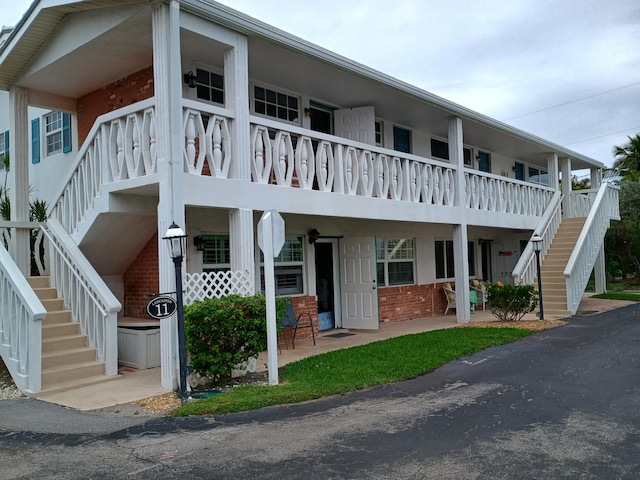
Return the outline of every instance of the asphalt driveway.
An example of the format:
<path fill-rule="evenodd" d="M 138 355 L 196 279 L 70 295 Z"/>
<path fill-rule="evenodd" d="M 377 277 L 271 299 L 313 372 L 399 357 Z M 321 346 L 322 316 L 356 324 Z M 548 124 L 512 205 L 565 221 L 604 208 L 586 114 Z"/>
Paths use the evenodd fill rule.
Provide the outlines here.
<path fill-rule="evenodd" d="M 575 317 L 565 326 L 543 332 L 514 343 L 489 349 L 450 363 L 429 374 L 392 385 L 302 404 L 210 418 L 186 418 L 98 417 L 31 400 L 0 402 L 0 465 L 5 465 L 1 478 L 275 478 L 364 478 L 449 479 L 565 478 L 596 479 L 640 478 L 640 385 L 640 323 L 637 304 L 593 316 Z"/>

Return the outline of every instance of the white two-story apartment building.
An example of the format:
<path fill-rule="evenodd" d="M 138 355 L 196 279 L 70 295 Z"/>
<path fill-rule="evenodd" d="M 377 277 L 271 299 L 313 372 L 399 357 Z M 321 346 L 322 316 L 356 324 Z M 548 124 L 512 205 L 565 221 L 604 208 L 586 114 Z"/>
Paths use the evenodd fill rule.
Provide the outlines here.
<path fill-rule="evenodd" d="M 589 277 L 595 267 L 597 288 L 604 289 L 603 237 L 611 218 L 617 218 L 617 189 L 600 183 L 602 163 L 482 115 L 321 48 L 209 0 L 110 0 L 64 1 L 36 0 L 13 30 L 3 30 L 0 51 L 0 155 L 10 155 L 5 175 L 12 208 L 11 222 L 4 222 L 7 252 L 0 246 L 1 280 L 0 352 L 22 390 L 33 392 L 68 386 L 84 363 L 93 365 L 88 377 L 117 373 L 117 319 L 144 319 L 149 294 L 175 291 L 173 265 L 162 237 L 174 221 L 189 235 L 185 269 L 186 299 L 201 298 L 215 291 L 250 293 L 264 290 L 263 260 L 257 244 L 257 225 L 264 211 L 276 210 L 285 220 L 286 242 L 275 262 L 276 294 L 291 296 L 298 311 L 308 311 L 321 328 L 379 328 L 380 323 L 441 315 L 447 306 L 442 284 L 454 283 L 458 305 L 468 305 L 470 280 L 532 283 L 535 275 L 531 238 L 534 233 L 543 236 L 543 259 L 564 226 L 579 217 L 575 238 L 556 269 L 560 279 L 548 296 L 548 315 L 574 314 Z M 66 311 L 94 352 L 70 361 L 49 339 L 60 336 L 57 312 Z M 174 388 L 177 378 L 175 317 L 160 320 L 159 342 L 163 387 Z M 30 237 L 44 238 L 41 270 L 49 274 L 46 285 L 24 279 L 31 274 Z M 30 232 L 28 204 L 36 198 L 48 202 L 48 218 L 37 235 Z M 592 191 L 571 192 L 572 170 L 591 170 Z M 469 308 L 456 309 L 458 322 L 469 321 Z M 45 288 L 57 304 L 36 298 Z"/>

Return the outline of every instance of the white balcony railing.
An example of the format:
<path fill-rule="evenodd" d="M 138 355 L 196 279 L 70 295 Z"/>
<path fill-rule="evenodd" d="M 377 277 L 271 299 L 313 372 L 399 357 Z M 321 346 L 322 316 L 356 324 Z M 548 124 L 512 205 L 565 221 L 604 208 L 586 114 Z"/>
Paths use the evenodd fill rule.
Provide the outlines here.
<path fill-rule="evenodd" d="M 567 294 L 567 308 L 572 314 L 576 312 L 597 257 L 600 252 L 604 237 L 612 219 L 620 219 L 618 198 L 619 188 L 609 183 L 605 183 L 600 186 L 586 220 L 564 272 Z"/>
<path fill-rule="evenodd" d="M 4 242 L 0 242 L 0 353 L 16 385 L 20 390 L 30 393 L 38 392 L 41 388 L 42 321 L 46 316 L 46 310 L 7 250 Z"/>
<path fill-rule="evenodd" d="M 540 261 L 542 262 L 556 234 L 562 220 L 561 201 L 562 197 L 560 192 L 555 192 L 548 206 L 547 210 L 540 220 L 532 235 L 539 234 L 542 238 L 542 242 L 540 254 Z M 513 276 L 515 284 L 532 284 L 537 274 L 537 267 L 535 254 L 531 240 L 529 241 L 521 255 L 513 271 Z"/>
<path fill-rule="evenodd" d="M 57 198 L 50 207 L 49 216 L 58 220 L 64 227 L 67 232 L 71 233 L 75 231 L 79 222 L 83 220 L 87 211 L 92 208 L 97 197 L 101 196 L 101 186 L 115 182 L 155 174 L 157 170 L 156 136 L 154 99 L 150 99 L 101 116 L 98 118 L 82 146 Z"/>
<path fill-rule="evenodd" d="M 79 323 L 81 332 L 87 336 L 89 345 L 97 349 L 97 360 L 104 362 L 106 375 L 117 375 L 117 312 L 121 310 L 121 305 L 88 261 L 63 227 L 56 219 L 50 219 L 45 229 L 50 251 L 50 282 L 52 287 L 56 288 L 59 296 L 70 311 L 74 321 Z"/>

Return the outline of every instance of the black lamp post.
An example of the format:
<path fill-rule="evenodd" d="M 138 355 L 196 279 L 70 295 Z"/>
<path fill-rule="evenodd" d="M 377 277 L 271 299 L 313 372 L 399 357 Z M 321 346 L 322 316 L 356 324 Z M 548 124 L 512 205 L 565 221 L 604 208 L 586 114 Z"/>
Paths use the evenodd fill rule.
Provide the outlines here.
<path fill-rule="evenodd" d="M 539 313 L 539 319 L 544 320 L 543 300 L 542 287 L 541 272 L 540 257 L 540 253 L 542 248 L 543 238 L 537 234 L 534 234 L 531 239 L 533 246 L 534 251 L 536 255 L 537 268 L 538 286 L 540 308 Z"/>
<path fill-rule="evenodd" d="M 174 221 L 167 231 L 163 239 L 168 240 L 169 254 L 173 260 L 175 269 L 175 276 L 176 294 L 179 352 L 180 374 L 180 398 L 182 404 L 186 399 L 186 379 L 187 375 L 186 354 L 186 346 L 184 322 L 184 317 L 182 277 L 182 265 L 186 244 L 187 235 Z"/>

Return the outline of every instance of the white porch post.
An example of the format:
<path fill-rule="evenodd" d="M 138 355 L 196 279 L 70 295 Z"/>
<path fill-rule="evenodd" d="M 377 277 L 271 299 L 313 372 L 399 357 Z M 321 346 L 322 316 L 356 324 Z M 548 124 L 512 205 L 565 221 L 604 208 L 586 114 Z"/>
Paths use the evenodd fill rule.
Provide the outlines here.
<path fill-rule="evenodd" d="M 236 44 L 225 53 L 224 62 L 224 72 L 225 106 L 235 112 L 235 118 L 231 126 L 231 143 L 233 159 L 230 174 L 231 178 L 251 180 L 250 131 L 249 116 L 248 65 L 248 49 L 246 37 L 238 34 Z"/>
<path fill-rule="evenodd" d="M 604 241 L 600 248 L 594 267 L 595 291 L 597 293 L 606 293 L 606 267 L 605 260 Z M 592 168 L 590 172 L 591 188 L 595 189 L 599 188 L 602 182 L 602 170 L 599 168 Z"/>
<path fill-rule="evenodd" d="M 570 209 L 571 202 L 570 201 L 570 197 L 572 189 L 571 180 L 571 162 L 570 158 L 564 157 L 560 159 L 560 167 L 562 178 L 562 192 L 563 196 L 562 207 L 564 212 L 564 216 L 568 218 L 573 217 L 573 213 Z"/>
<path fill-rule="evenodd" d="M 548 154 L 547 159 L 547 170 L 548 174 L 549 186 L 555 190 L 558 190 L 560 187 L 559 168 L 558 157 L 557 153 L 553 152 Z"/>
<path fill-rule="evenodd" d="M 235 112 L 235 118 L 231 128 L 231 148 L 234 161 L 231 167 L 230 177 L 251 182 L 251 151 L 250 141 L 248 73 L 248 47 L 246 37 L 237 33 L 233 47 L 225 53 L 224 62 L 225 106 Z M 240 270 L 250 272 L 254 278 L 254 234 L 253 211 L 249 209 L 237 209 L 229 211 L 229 227 L 231 250 L 231 270 Z"/>
<path fill-rule="evenodd" d="M 252 284 L 250 291 L 253 292 L 256 284 L 254 276 L 255 267 L 253 210 L 245 209 L 236 209 L 230 211 L 229 216 L 231 255 L 230 262 L 232 271 L 238 270 L 251 272 Z"/>
<path fill-rule="evenodd" d="M 11 204 L 11 220 L 18 221 L 29 221 L 29 160 L 28 156 L 29 148 L 28 94 L 26 90 L 14 87 L 9 92 L 10 103 L 10 130 L 12 134 L 10 153 L 10 171 L 8 185 Z M 21 272 L 26 276 L 30 275 L 30 233 L 28 229 L 12 229 L 11 241 L 14 259 Z"/>
<path fill-rule="evenodd" d="M 453 240 L 455 271 L 456 311 L 457 323 L 468 323 L 470 319 L 470 302 L 467 239 L 467 222 L 453 225 Z M 462 118 L 454 117 L 449 120 L 448 141 L 450 162 L 456 166 L 455 187 L 455 207 L 463 209 L 466 201 L 465 190 Z"/>
<path fill-rule="evenodd" d="M 168 5 L 160 3 L 153 4 L 153 27 L 154 81 L 156 105 L 158 172 L 159 180 L 158 231 L 159 288 L 162 293 L 175 291 L 175 273 L 172 261 L 169 257 L 166 241 L 162 239 L 172 222 L 175 222 L 186 231 L 184 203 L 182 192 L 183 161 L 182 157 L 184 138 L 181 125 L 182 111 L 182 95 L 179 22 L 179 2 L 173 1 Z M 177 322 L 175 316 L 161 320 L 161 368 L 162 386 L 167 389 L 177 389 L 178 383 L 177 340 Z"/>

